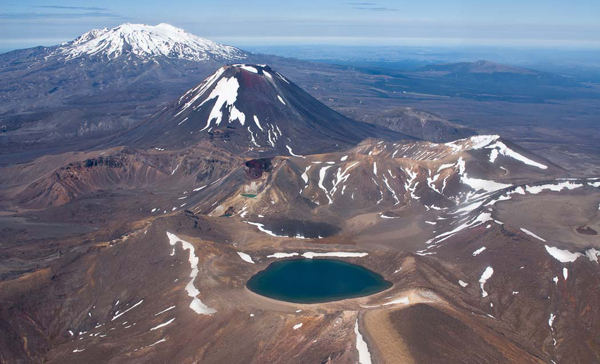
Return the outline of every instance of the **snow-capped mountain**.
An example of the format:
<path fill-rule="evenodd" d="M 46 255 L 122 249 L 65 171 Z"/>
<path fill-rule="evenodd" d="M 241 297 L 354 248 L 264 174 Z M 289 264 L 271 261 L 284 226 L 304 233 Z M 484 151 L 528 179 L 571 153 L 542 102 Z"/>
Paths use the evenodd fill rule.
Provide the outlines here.
<path fill-rule="evenodd" d="M 389 140 L 413 139 L 402 134 L 384 128 L 350 119 L 334 111 L 311 96 L 278 72 L 265 65 L 236 64 L 222 67 L 197 86 L 189 90 L 171 105 L 121 138 L 116 143 L 142 147 L 156 147 L 170 149 L 188 146 L 207 139 L 226 145 L 228 149 L 240 153 L 248 151 L 284 155 L 307 154 L 335 150 L 356 144 L 365 139 L 371 137 Z"/>
<path fill-rule="evenodd" d="M 104 57 L 108 59 L 112 59 L 122 56 L 137 57 L 144 61 L 151 61 L 157 56 L 195 61 L 202 61 L 210 59 L 219 59 L 231 61 L 241 59 L 246 56 L 244 52 L 234 47 L 220 44 L 194 35 L 168 24 L 162 23 L 155 26 L 140 24 L 125 23 L 114 28 L 94 29 L 69 42 L 62 44 L 53 52 L 51 56 L 64 56 L 68 60 L 80 57 Z"/>
<path fill-rule="evenodd" d="M 49 145 L 60 145 L 65 140 L 82 140 L 88 137 L 95 138 L 128 128 L 151 116 L 186 90 L 197 84 L 221 66 L 232 63 L 247 62 L 249 56 L 237 48 L 216 43 L 196 36 L 166 24 L 152 26 L 137 24 L 124 24 L 111 29 L 98 29 L 92 30 L 67 43 L 50 47 L 39 47 L 14 51 L 0 55 L 0 70 L 2 81 L 0 92 L 0 124 L 6 132 L 0 133 L 0 144 L 17 149 L 22 145 L 43 147 Z M 265 61 L 260 55 L 250 55 L 261 63 Z"/>

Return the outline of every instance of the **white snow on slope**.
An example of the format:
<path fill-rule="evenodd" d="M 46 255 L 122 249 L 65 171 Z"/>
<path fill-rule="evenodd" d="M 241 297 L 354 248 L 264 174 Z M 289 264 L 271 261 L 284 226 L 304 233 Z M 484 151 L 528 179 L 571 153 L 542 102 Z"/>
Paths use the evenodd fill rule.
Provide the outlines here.
<path fill-rule="evenodd" d="M 327 171 L 332 166 L 325 166 L 327 167 L 322 167 L 319 172 L 319 179 L 318 186 L 324 191 L 327 198 L 328 198 L 329 203 L 330 205 L 333 201 L 329 195 L 329 191 L 327 190 L 323 184 Z"/>
<path fill-rule="evenodd" d="M 264 228 L 264 224 L 247 221 L 248 224 L 252 225 L 257 227 L 260 231 L 272 236 L 277 237 L 283 237 L 285 236 L 280 236 Z M 287 237 L 286 235 L 285 237 Z"/>
<path fill-rule="evenodd" d="M 164 323 L 158 325 L 150 329 L 150 331 L 154 331 L 161 328 L 166 326 L 172 323 L 175 319 L 175 318 L 172 319 Z"/>
<path fill-rule="evenodd" d="M 298 323 L 300 324 L 297 324 L 293 326 L 293 330 L 296 330 L 302 327 L 303 325 L 303 323 Z"/>
<path fill-rule="evenodd" d="M 334 257 L 349 258 L 364 257 L 369 254 L 365 252 L 327 252 L 323 253 L 313 252 L 304 252 L 301 256 L 307 259 L 312 259 L 316 257 Z M 294 252 L 292 253 L 275 253 L 267 256 L 267 258 L 274 258 L 279 259 L 284 258 L 288 258 L 300 255 L 299 253 Z"/>
<path fill-rule="evenodd" d="M 553 257 L 563 263 L 573 262 L 579 257 L 583 255 L 579 253 L 571 253 L 570 251 L 561 249 L 555 247 L 551 247 L 547 245 L 545 245 L 545 247 L 548 253 Z"/>
<path fill-rule="evenodd" d="M 359 356 L 358 364 L 372 364 L 371 355 L 369 351 L 367 343 L 364 340 L 359 330 L 358 318 L 357 317 L 354 330 L 356 335 L 356 346 Z"/>
<path fill-rule="evenodd" d="M 239 67 L 239 68 L 243 69 L 252 73 L 258 74 L 258 70 L 255 67 L 243 64 L 236 64 L 235 67 Z"/>
<path fill-rule="evenodd" d="M 498 140 L 501 137 L 498 135 L 478 135 L 470 137 L 465 139 L 471 142 L 471 149 L 477 150 L 483 148 L 487 146 L 494 141 Z"/>
<path fill-rule="evenodd" d="M 293 152 L 291 147 L 288 145 L 286 145 L 286 147 L 288 150 L 291 156 L 305 158 L 301 155 L 297 155 Z"/>
<path fill-rule="evenodd" d="M 485 249 L 486 251 L 486 247 L 481 247 L 483 248 L 480 248 L 476 250 L 471 254 L 474 256 L 476 256 L 483 252 Z"/>
<path fill-rule="evenodd" d="M 529 235 L 543 242 L 546 242 L 546 240 L 542 238 L 530 231 L 526 229 L 522 228 L 520 228 L 520 230 Z"/>
<path fill-rule="evenodd" d="M 195 249 L 192 244 L 179 238 L 174 234 L 167 232 L 167 237 L 168 235 L 170 245 L 175 246 L 177 242 L 181 242 L 182 248 L 185 250 L 189 250 L 189 260 L 192 270 L 190 274 L 190 282 L 185 286 L 189 297 L 193 297 L 189 307 L 198 314 L 212 315 L 216 310 L 207 306 L 198 298 L 199 290 L 194 286 L 194 282 L 199 272 L 198 268 L 199 258 L 195 254 Z"/>
<path fill-rule="evenodd" d="M 221 123 L 223 115 L 222 109 L 224 106 L 229 108 L 229 123 L 237 118 L 243 127 L 245 120 L 245 115 L 237 110 L 234 104 L 237 99 L 239 84 L 238 80 L 234 76 L 229 78 L 221 78 L 216 85 L 209 96 L 198 106 L 198 108 L 203 106 L 208 101 L 217 98 L 210 113 L 206 125 L 201 131 L 208 129 L 212 125 L 212 120 L 216 120 L 215 124 L 218 125 Z"/>
<path fill-rule="evenodd" d="M 155 316 L 157 316 L 161 314 L 169 311 L 175 308 L 177 306 L 170 306 L 170 307 L 155 314 Z"/>
<path fill-rule="evenodd" d="M 482 293 L 482 297 L 487 297 L 488 293 L 485 291 L 484 286 L 488 279 L 493 275 L 494 271 L 492 267 L 488 266 L 483 273 L 479 280 L 480 285 Z"/>
<path fill-rule="evenodd" d="M 466 222 L 462 224 L 450 231 L 445 232 L 438 235 L 428 241 L 427 244 L 429 244 L 435 241 L 439 243 L 453 236 L 464 229 L 469 228 L 473 228 L 483 224 L 483 223 L 495 220 L 491 217 L 491 213 L 481 213 L 474 219 L 469 222 Z"/>
<path fill-rule="evenodd" d="M 264 131 L 257 116 L 255 115 L 254 114 L 253 119 L 256 125 L 260 130 L 264 132 Z"/>
<path fill-rule="evenodd" d="M 294 257 L 299 255 L 299 253 L 275 253 L 267 256 L 267 258 L 275 258 L 277 259 Z"/>
<path fill-rule="evenodd" d="M 510 157 L 519 161 L 525 164 L 537 167 L 544 170 L 548 168 L 547 166 L 540 163 L 534 161 L 516 152 L 507 147 L 504 143 L 500 141 L 496 141 L 494 144 L 486 146 L 486 148 L 492 149 L 490 156 L 490 162 L 493 163 L 499 154 L 505 156 Z"/>
<path fill-rule="evenodd" d="M 308 187 L 309 178 L 308 173 L 312 165 L 308 165 L 305 170 L 302 174 L 301 177 L 305 184 L 305 186 L 301 189 L 300 193 L 302 193 L 303 190 Z"/>
<path fill-rule="evenodd" d="M 537 186 L 526 186 L 525 188 L 527 192 L 533 194 L 537 194 L 545 190 L 549 190 L 555 192 L 559 192 L 564 189 L 572 190 L 578 188 L 583 187 L 583 184 L 570 182 L 566 181 L 566 182 L 557 183 L 553 184 L 548 184 Z"/>
<path fill-rule="evenodd" d="M 310 252 L 306 252 L 301 255 L 305 258 L 310 259 L 311 259 L 315 257 L 363 257 L 368 255 L 368 253 L 364 252 L 332 252 L 320 253 Z"/>
<path fill-rule="evenodd" d="M 221 68 L 218 70 L 199 85 L 187 91 L 179 100 L 179 105 L 189 94 L 193 95 L 181 108 L 175 116 L 176 117 L 196 102 L 214 83 L 224 72 L 225 68 Z"/>
<path fill-rule="evenodd" d="M 143 303 L 144 300 L 143 299 L 141 300 L 129 308 L 124 311 L 120 313 L 117 311 L 114 316 L 111 320 L 112 321 L 113 321 L 126 313 L 136 307 L 142 303 Z"/>
<path fill-rule="evenodd" d="M 489 180 L 477 179 L 468 177 L 466 170 L 466 166 L 465 162 L 461 156 L 457 162 L 458 171 L 461 177 L 461 183 L 468 185 L 476 191 L 482 190 L 488 192 L 492 192 L 509 187 L 512 185 L 497 182 Z"/>
<path fill-rule="evenodd" d="M 251 257 L 251 256 L 245 253 L 241 252 L 237 252 L 241 259 L 249 263 L 254 264 L 254 262 Z"/>
<path fill-rule="evenodd" d="M 114 59 L 122 55 L 132 55 L 138 57 L 144 62 L 149 62 L 158 56 L 195 61 L 199 61 L 217 58 L 231 60 L 244 58 L 245 54 L 240 50 L 234 47 L 223 45 L 198 37 L 183 30 L 164 23 L 153 26 L 142 24 L 126 23 L 111 29 L 95 29 L 82 35 L 73 41 L 60 46 L 54 51 L 53 55 L 64 56 L 69 60 L 74 58 L 86 56 L 99 56 Z"/>

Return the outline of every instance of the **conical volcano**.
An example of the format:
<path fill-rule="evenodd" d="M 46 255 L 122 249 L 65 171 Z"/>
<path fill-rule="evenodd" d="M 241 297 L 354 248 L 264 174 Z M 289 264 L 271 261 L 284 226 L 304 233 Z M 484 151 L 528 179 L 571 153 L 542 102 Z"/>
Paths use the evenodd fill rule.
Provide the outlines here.
<path fill-rule="evenodd" d="M 197 86 L 191 89 L 172 104 L 139 126 L 118 139 L 118 143 L 147 148 L 153 147 L 171 149 L 185 147 L 207 139 L 235 152 L 256 152 L 263 154 L 295 155 L 320 153 L 345 148 L 371 137 L 389 140 L 409 139 L 405 135 L 383 128 L 350 119 L 329 108 L 311 96 L 278 72 L 265 65 L 245 65 L 224 66 Z"/>

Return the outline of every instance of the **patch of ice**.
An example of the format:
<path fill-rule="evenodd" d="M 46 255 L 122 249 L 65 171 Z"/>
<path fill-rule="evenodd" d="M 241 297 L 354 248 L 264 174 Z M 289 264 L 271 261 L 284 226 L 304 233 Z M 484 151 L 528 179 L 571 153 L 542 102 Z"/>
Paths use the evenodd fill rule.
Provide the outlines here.
<path fill-rule="evenodd" d="M 275 258 L 277 259 L 294 257 L 299 255 L 299 253 L 275 253 L 267 256 L 267 258 Z"/>
<path fill-rule="evenodd" d="M 300 324 L 297 324 L 293 326 L 293 330 L 296 330 L 302 327 L 303 325 L 303 323 L 298 323 Z"/>
<path fill-rule="evenodd" d="M 113 321 L 126 313 L 136 307 L 141 304 L 144 300 L 142 299 L 131 307 L 120 313 L 117 311 L 111 320 L 112 321 Z"/>
<path fill-rule="evenodd" d="M 166 309 L 155 314 L 155 316 L 157 316 L 161 314 L 169 311 L 175 308 L 177 306 L 173 305 L 175 306 L 171 306 Z"/>
<path fill-rule="evenodd" d="M 494 271 L 492 267 L 488 266 L 483 273 L 479 280 L 480 285 L 482 293 L 482 297 L 487 297 L 488 293 L 485 291 L 484 286 L 488 279 L 493 275 Z"/>
<path fill-rule="evenodd" d="M 461 280 L 458 281 L 458 282 L 460 286 L 464 288 L 468 286 L 468 283 L 465 282 Z"/>
<path fill-rule="evenodd" d="M 469 186 L 476 191 L 482 190 L 488 192 L 492 192 L 506 188 L 511 186 L 510 184 L 506 184 L 493 181 L 467 177 L 466 166 L 464 161 L 461 156 L 457 162 L 457 165 L 459 172 L 461 183 L 465 184 Z"/>
<path fill-rule="evenodd" d="M 181 242 L 183 250 L 189 250 L 189 260 L 192 270 L 190 274 L 190 280 L 185 289 L 189 297 L 193 297 L 189 307 L 198 314 L 212 315 L 216 310 L 207 306 L 198 298 L 199 290 L 194 286 L 194 282 L 199 272 L 198 266 L 199 258 L 195 254 L 195 247 L 190 243 L 181 239 L 174 234 L 167 232 L 167 237 L 168 235 L 170 245 L 175 246 L 177 242 Z"/>
<path fill-rule="evenodd" d="M 242 252 L 237 252 L 241 259 L 249 263 L 254 264 L 255 264 L 250 255 L 247 254 Z"/>
<path fill-rule="evenodd" d="M 599 251 L 594 248 L 591 248 L 585 251 L 585 253 L 590 261 L 598 263 L 598 256 L 600 256 L 600 251 Z"/>
<path fill-rule="evenodd" d="M 172 318 L 172 319 L 164 323 L 158 325 L 150 329 L 150 331 L 154 331 L 161 328 L 166 326 L 172 323 L 175 319 L 176 318 Z"/>
<path fill-rule="evenodd" d="M 525 189 L 528 193 L 537 194 L 545 190 L 547 190 L 555 192 L 559 192 L 564 189 L 572 190 L 578 188 L 583 187 L 583 184 L 565 181 L 560 183 L 540 185 L 541 186 L 526 186 Z"/>
<path fill-rule="evenodd" d="M 253 119 L 256 125 L 260 130 L 264 132 L 264 131 L 261 125 L 259 120 L 255 114 L 253 117 Z"/>
<path fill-rule="evenodd" d="M 238 65 L 239 68 L 243 69 L 252 73 L 258 74 L 258 70 L 254 67 L 246 65 Z"/>
<path fill-rule="evenodd" d="M 220 79 L 209 96 L 197 107 L 202 107 L 207 101 L 217 98 L 210 113 L 206 125 L 201 131 L 208 129 L 211 125 L 212 120 L 216 120 L 216 126 L 221 123 L 223 114 L 221 110 L 224 106 L 229 107 L 230 113 L 230 122 L 237 118 L 238 118 L 243 126 L 244 121 L 240 119 L 242 114 L 235 108 L 234 104 L 237 99 L 239 84 L 238 80 L 234 77 L 229 78 L 224 78 Z"/>
<path fill-rule="evenodd" d="M 542 238 L 530 231 L 526 229 L 522 228 L 519 229 L 528 235 L 529 235 L 543 242 L 546 242 L 546 240 Z"/>
<path fill-rule="evenodd" d="M 474 256 L 476 256 L 483 252 L 485 249 L 486 251 L 486 247 L 481 247 L 483 248 L 480 248 L 476 250 L 471 254 Z"/>
<path fill-rule="evenodd" d="M 286 145 L 286 147 L 288 150 L 290 154 L 291 155 L 295 157 L 299 157 L 304 158 L 302 155 L 298 155 L 294 153 L 293 154 L 292 148 L 288 145 Z"/>
<path fill-rule="evenodd" d="M 553 257 L 563 263 L 573 262 L 579 257 L 583 255 L 579 253 L 571 253 L 570 251 L 561 249 L 555 247 L 551 247 L 547 245 L 545 245 L 545 247 L 548 253 Z"/>
<path fill-rule="evenodd" d="M 371 355 L 369 351 L 367 343 L 364 340 L 359 330 L 358 318 L 357 317 L 355 324 L 354 330 L 356 335 L 356 346 L 359 356 L 358 364 L 372 364 Z"/>
<path fill-rule="evenodd" d="M 327 171 L 332 166 L 324 166 L 326 167 L 322 167 L 319 172 L 319 180 L 318 185 L 325 193 L 328 199 L 330 205 L 333 201 L 331 197 L 329 196 L 329 192 L 325 187 L 323 184 Z"/>
<path fill-rule="evenodd" d="M 152 347 L 160 343 L 165 342 L 166 342 L 166 338 L 162 338 L 164 339 L 161 339 L 149 345 L 149 347 Z"/>
<path fill-rule="evenodd" d="M 493 150 L 490 156 L 490 162 L 494 162 L 498 154 L 505 156 L 510 157 L 519 161 L 525 164 L 533 166 L 544 170 L 548 168 L 547 166 L 540 163 L 534 161 L 516 152 L 509 148 L 501 141 L 497 141 L 497 142 L 491 145 L 485 147 Z"/>
<path fill-rule="evenodd" d="M 310 252 L 306 252 L 301 255 L 305 258 L 310 259 L 311 259 L 315 257 L 343 257 L 347 258 L 360 257 L 364 257 L 368 255 L 368 253 L 364 252 L 332 252 L 320 253 Z"/>

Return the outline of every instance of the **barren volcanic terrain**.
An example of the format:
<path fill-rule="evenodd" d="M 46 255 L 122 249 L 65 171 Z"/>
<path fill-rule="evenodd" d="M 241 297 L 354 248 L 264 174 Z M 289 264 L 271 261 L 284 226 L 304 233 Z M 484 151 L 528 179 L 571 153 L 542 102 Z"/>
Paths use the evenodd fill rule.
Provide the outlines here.
<path fill-rule="evenodd" d="M 266 65 L 226 65 L 138 126 L 85 150 L 45 156 L 0 168 L 0 361 L 7 363 L 570 363 L 600 362 L 600 265 L 600 177 L 582 177 L 498 135 L 476 135 L 461 128 L 457 140 L 432 142 L 344 117 L 310 96 L 283 74 Z M 331 258 L 366 267 L 392 285 L 371 295 L 312 304 L 291 303 L 262 296 L 246 288 L 248 280 L 277 260 Z"/>

